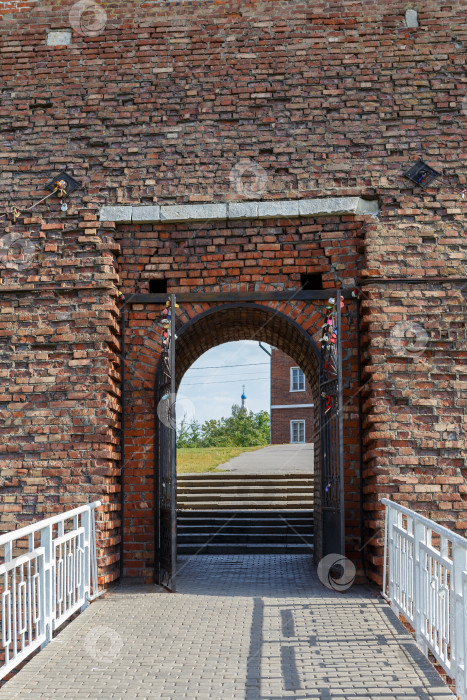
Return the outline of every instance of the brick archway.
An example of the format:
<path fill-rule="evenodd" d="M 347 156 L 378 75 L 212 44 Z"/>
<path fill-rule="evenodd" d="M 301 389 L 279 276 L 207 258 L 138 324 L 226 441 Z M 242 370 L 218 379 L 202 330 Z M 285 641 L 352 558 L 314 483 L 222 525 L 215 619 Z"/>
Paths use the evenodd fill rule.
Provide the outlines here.
<path fill-rule="evenodd" d="M 127 405 L 125 455 L 124 518 L 124 570 L 126 574 L 152 580 L 154 509 L 154 421 L 156 412 L 154 387 L 162 340 L 161 313 L 167 297 L 149 295 L 133 302 L 128 315 L 127 342 L 127 382 L 124 399 Z M 223 343 L 241 340 L 257 340 L 272 344 L 290 356 L 304 372 L 312 388 L 315 403 L 319 406 L 319 352 L 314 340 L 321 332 L 327 295 L 304 298 L 272 299 L 265 294 L 263 299 L 248 300 L 222 299 L 207 299 L 208 295 L 180 295 L 176 312 L 176 381 L 177 389 L 185 372 L 204 352 Z M 346 531 L 348 554 L 356 560 L 360 559 L 356 551 L 360 541 L 359 513 L 360 491 L 358 434 L 357 366 L 357 340 L 353 309 L 347 301 L 342 320 L 344 359 L 344 448 Z M 315 506 L 317 518 L 320 507 L 319 481 L 320 477 L 320 411 L 315 411 L 314 441 L 315 445 Z M 318 559 L 323 543 L 317 531 L 315 541 L 315 551 Z"/>

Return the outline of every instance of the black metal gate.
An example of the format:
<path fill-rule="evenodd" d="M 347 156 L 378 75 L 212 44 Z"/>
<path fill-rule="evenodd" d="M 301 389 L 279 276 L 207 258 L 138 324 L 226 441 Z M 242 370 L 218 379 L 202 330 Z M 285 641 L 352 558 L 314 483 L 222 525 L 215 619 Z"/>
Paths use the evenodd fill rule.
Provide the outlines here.
<path fill-rule="evenodd" d="M 321 493 L 320 522 L 316 524 L 321 530 L 322 556 L 333 553 L 345 556 L 343 448 L 342 344 L 341 323 L 341 306 L 345 295 L 340 291 L 334 290 L 335 297 L 328 301 L 324 316 L 324 328 L 315 338 L 320 356 L 320 487 Z M 176 425 L 175 404 L 176 394 L 175 371 L 175 295 L 171 295 L 162 315 L 163 335 L 163 346 L 156 377 L 155 478 L 155 581 L 175 591 L 176 557 Z M 295 298 L 310 301 L 325 300 L 329 291 L 297 292 Z M 200 300 L 212 302 L 226 302 L 237 301 L 238 294 L 231 299 L 228 295 L 200 294 Z M 270 300 L 281 300 L 281 293 L 250 295 L 243 301 Z M 135 295 L 134 302 L 164 303 L 160 295 Z M 197 296 L 180 294 L 178 300 L 191 302 L 198 300 Z"/>
<path fill-rule="evenodd" d="M 175 590 L 176 559 L 176 424 L 175 401 L 176 397 L 175 376 L 175 296 L 171 295 L 163 312 L 161 321 L 163 329 L 162 351 L 156 377 L 155 404 L 156 408 L 155 417 L 155 537 L 155 581 L 173 591 Z"/>
<path fill-rule="evenodd" d="M 343 302 L 343 295 L 338 291 L 335 298 L 331 298 L 326 306 L 325 323 L 321 337 L 320 378 L 321 430 L 320 443 L 321 467 L 321 502 L 322 524 L 322 556 L 333 553 L 345 555 L 344 490 L 343 459 L 343 415 L 341 306 Z"/>

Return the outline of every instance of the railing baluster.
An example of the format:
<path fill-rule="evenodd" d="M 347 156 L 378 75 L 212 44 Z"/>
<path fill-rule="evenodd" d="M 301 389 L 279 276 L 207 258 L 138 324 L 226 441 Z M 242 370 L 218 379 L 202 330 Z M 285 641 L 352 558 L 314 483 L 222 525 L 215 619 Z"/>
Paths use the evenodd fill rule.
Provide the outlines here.
<path fill-rule="evenodd" d="M 422 611 L 424 595 L 423 592 L 423 577 L 420 544 L 425 542 L 426 534 L 426 527 L 414 518 L 414 583 L 413 587 L 414 591 L 414 627 L 417 643 L 422 652 L 426 655 L 428 651 L 426 641 L 422 634 Z"/>
<path fill-rule="evenodd" d="M 41 631 L 45 636 L 45 640 L 44 645 L 51 641 L 52 637 L 52 623 L 53 591 L 55 584 L 53 577 L 53 565 L 52 558 L 53 554 L 52 535 L 52 529 L 50 525 L 46 525 L 40 534 L 41 538 L 41 545 L 44 549 L 43 566 L 43 575 L 41 579 L 43 588 L 43 602 L 44 606 L 43 615 L 43 622 L 41 626 Z"/>
<path fill-rule="evenodd" d="M 397 512 L 393 510 L 389 510 L 388 516 L 389 520 L 388 529 L 389 559 L 389 597 L 392 601 L 395 596 L 395 585 L 394 580 L 396 564 L 396 557 L 394 533 L 394 527 L 397 522 Z"/>
<path fill-rule="evenodd" d="M 5 663 L 8 663 L 10 656 L 10 647 L 12 640 L 12 611 L 11 590 L 9 586 L 9 575 L 7 571 L 4 572 L 4 590 L 2 594 L 2 645 L 5 650 Z M 5 546 L 5 562 L 11 561 L 11 546 Z"/>
<path fill-rule="evenodd" d="M 97 559 L 97 544 L 96 539 L 95 514 L 95 508 L 90 513 L 90 589 L 91 599 L 93 599 L 99 595 L 98 586 Z"/>
<path fill-rule="evenodd" d="M 18 651 L 17 644 L 17 613 L 18 607 L 17 607 L 16 574 L 16 568 L 13 568 L 12 573 L 11 587 L 12 591 L 12 627 L 13 657 L 16 657 Z"/>
<path fill-rule="evenodd" d="M 28 626 L 28 645 L 32 644 L 33 640 L 33 633 L 32 610 L 32 573 L 31 560 L 29 559 L 27 563 L 27 594 Z M 34 548 L 34 537 L 32 533 L 28 539 L 28 551 L 32 552 Z"/>
<path fill-rule="evenodd" d="M 388 578 L 387 574 L 388 566 L 388 513 L 388 508 L 385 508 L 385 518 L 384 541 L 383 570 L 383 597 L 386 598 L 388 597 Z"/>
<path fill-rule="evenodd" d="M 18 585 L 18 631 L 21 643 L 21 650 L 25 649 L 26 643 L 27 621 L 27 585 L 24 579 L 24 564 L 21 564 L 20 569 L 20 579 Z"/>

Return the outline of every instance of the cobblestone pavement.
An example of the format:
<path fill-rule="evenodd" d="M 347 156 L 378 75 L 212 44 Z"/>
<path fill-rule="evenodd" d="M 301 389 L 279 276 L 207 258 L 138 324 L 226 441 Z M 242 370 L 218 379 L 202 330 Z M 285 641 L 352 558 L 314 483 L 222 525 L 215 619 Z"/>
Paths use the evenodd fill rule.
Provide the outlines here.
<path fill-rule="evenodd" d="M 91 698 L 181 699 L 202 700 L 364 699 L 375 698 L 387 700 L 420 698 L 427 700 L 454 698 L 385 603 L 366 587 L 354 586 L 342 595 L 320 585 L 307 555 L 192 556 L 179 562 L 178 594 L 167 593 L 155 586 L 123 587 L 98 600 L 66 628 L 0 691 L 1 700 L 13 698 L 51 700 Z"/>

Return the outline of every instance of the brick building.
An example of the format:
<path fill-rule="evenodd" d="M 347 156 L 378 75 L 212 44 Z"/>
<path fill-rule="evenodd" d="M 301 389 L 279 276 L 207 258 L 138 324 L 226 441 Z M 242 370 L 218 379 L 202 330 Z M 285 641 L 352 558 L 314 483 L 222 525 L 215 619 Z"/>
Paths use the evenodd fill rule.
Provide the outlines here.
<path fill-rule="evenodd" d="M 250 0 L 133 3 L 125 0 L 95 4 L 93 13 L 83 16 L 82 3 L 0 1 L 1 66 L 0 151 L 1 270 L 0 303 L 0 453 L 3 531 L 98 497 L 104 503 L 99 522 L 99 564 L 102 581 L 114 581 L 120 573 L 152 579 L 154 552 L 154 382 L 162 345 L 161 301 L 146 295 L 167 290 L 178 295 L 177 383 L 197 356 L 223 342 L 248 338 L 270 343 L 292 357 L 307 377 L 316 406 L 319 402 L 319 364 L 313 343 L 323 324 L 323 300 L 300 297 L 304 277 L 320 280 L 314 289 L 341 290 L 346 298 L 342 318 L 344 479 L 347 553 L 358 562 L 364 554 L 368 576 L 379 581 L 382 561 L 382 495 L 411 507 L 463 534 L 467 533 L 465 427 L 465 198 L 465 144 L 467 109 L 464 78 L 467 29 L 459 20 L 465 8 L 462 0 L 412 2 L 418 20 L 406 18 L 407 3 L 396 0 L 380 3 L 279 0 L 273 3 Z M 57 194 L 31 209 L 63 169 L 80 183 L 63 206 Z M 415 184 L 402 174 L 421 157 L 441 174 L 434 182 Z M 320 515 L 320 444 L 315 440 L 317 523 Z M 322 533 L 317 532 L 316 553 L 322 551 Z M 315 436 L 322 430 L 315 410 Z"/>
<path fill-rule="evenodd" d="M 314 418 L 313 393 L 304 373 L 290 357 L 276 348 L 271 348 L 271 444 L 298 443 L 313 443 Z"/>

